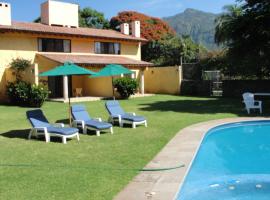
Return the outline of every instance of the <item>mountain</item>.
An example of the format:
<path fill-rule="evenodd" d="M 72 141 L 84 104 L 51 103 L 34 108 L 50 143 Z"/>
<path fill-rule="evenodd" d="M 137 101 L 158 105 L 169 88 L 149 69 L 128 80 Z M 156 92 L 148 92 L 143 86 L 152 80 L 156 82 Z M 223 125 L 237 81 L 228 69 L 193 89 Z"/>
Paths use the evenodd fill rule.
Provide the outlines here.
<path fill-rule="evenodd" d="M 180 13 L 174 16 L 168 17 L 163 18 L 163 20 L 167 21 L 172 28 L 180 35 L 190 35 L 191 37 L 196 43 L 204 45 L 207 48 L 212 50 L 218 48 L 214 41 L 215 27 L 215 20 L 218 16 L 217 14 L 209 13 L 193 9 L 187 9 L 182 13 Z"/>

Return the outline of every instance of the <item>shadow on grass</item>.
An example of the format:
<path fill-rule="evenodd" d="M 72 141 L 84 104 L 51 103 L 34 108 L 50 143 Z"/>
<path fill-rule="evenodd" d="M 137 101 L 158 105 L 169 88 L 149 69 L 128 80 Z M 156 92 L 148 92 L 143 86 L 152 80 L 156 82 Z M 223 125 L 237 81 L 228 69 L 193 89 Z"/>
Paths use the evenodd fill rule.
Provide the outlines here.
<path fill-rule="evenodd" d="M 30 129 L 23 129 L 21 130 L 11 130 L 7 132 L 3 133 L 0 134 L 1 137 L 14 138 L 22 139 L 27 140 L 28 140 L 28 136 L 30 131 Z M 32 135 L 31 140 L 44 141 L 45 143 L 45 136 L 41 135 L 37 136 L 39 137 L 33 137 Z M 50 139 L 51 142 L 55 142 L 62 143 L 62 139 L 59 137 L 52 136 Z M 69 137 L 67 140 L 71 140 Z"/>
<path fill-rule="evenodd" d="M 141 104 L 139 105 L 144 106 L 140 110 L 152 112 L 150 111 L 173 112 L 189 113 L 200 114 L 206 114 L 229 113 L 237 115 L 241 117 L 247 116 L 269 116 L 269 112 L 270 111 L 265 108 L 269 108 L 269 101 L 266 106 L 266 104 L 264 104 L 264 110 L 263 115 L 261 115 L 256 111 L 257 112 L 252 112 L 252 114 L 248 115 L 245 109 L 244 110 L 244 105 L 241 101 L 240 99 L 217 98 L 210 98 L 206 99 L 194 99 L 188 100 L 190 99 L 163 101 L 159 101 L 151 103 L 145 104 Z"/>
<path fill-rule="evenodd" d="M 70 124 L 69 123 L 69 119 L 59 119 L 61 120 L 57 120 L 56 123 L 62 123 L 66 125 Z"/>
<path fill-rule="evenodd" d="M 66 127 L 67 125 L 68 127 L 69 121 L 69 119 L 59 119 L 61 120 L 57 120 L 56 123 L 64 123 Z M 88 128 L 87 133 L 89 135 L 96 135 L 96 132 L 93 130 L 89 130 Z M 103 134 L 109 133 L 109 129 L 105 129 L 107 130 L 101 130 L 100 134 L 102 135 Z M 81 128 L 79 128 L 77 129 L 79 129 L 79 133 L 81 133 L 82 135 L 83 131 Z"/>
<path fill-rule="evenodd" d="M 28 129 L 23 129 L 21 130 L 11 130 L 7 132 L 3 133 L 0 134 L 0 136 L 10 138 L 17 138 L 24 139 L 28 139 L 28 137 L 30 130 Z"/>

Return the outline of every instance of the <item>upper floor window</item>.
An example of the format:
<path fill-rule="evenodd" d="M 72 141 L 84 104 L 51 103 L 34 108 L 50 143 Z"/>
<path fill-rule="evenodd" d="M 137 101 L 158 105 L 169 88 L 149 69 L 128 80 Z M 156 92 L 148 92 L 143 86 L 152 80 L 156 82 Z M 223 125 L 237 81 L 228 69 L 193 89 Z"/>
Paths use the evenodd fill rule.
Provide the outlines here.
<path fill-rule="evenodd" d="M 104 42 L 95 42 L 95 53 L 98 54 L 117 54 L 117 55 L 121 54 L 121 47 L 120 43 Z"/>
<path fill-rule="evenodd" d="M 62 39 L 44 38 L 39 38 L 38 41 L 38 51 L 43 52 L 63 52 L 70 53 L 71 51 L 71 42 L 70 40 Z"/>

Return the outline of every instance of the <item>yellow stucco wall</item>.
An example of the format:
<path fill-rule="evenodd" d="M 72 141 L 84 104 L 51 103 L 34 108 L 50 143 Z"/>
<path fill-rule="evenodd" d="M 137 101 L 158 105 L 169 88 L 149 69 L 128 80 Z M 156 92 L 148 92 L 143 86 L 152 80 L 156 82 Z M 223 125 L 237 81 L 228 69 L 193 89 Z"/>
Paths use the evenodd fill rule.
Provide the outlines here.
<path fill-rule="evenodd" d="M 45 35 L 41 35 L 18 33 L 2 33 L 0 40 L 0 100 L 6 99 L 5 91 L 5 87 L 8 81 L 13 81 L 15 77 L 11 70 L 9 69 L 9 65 L 13 59 L 20 57 L 26 59 L 28 59 L 32 61 L 33 66 L 25 72 L 23 76 L 26 81 L 33 83 L 35 82 L 34 65 L 36 64 L 38 67 L 38 71 L 39 73 L 50 69 L 60 64 L 53 61 L 51 61 L 35 54 L 38 53 L 38 45 L 37 38 L 41 37 L 46 38 L 52 38 L 71 39 L 71 46 L 72 54 L 85 54 L 94 55 L 94 42 L 99 41 L 116 42 L 112 40 L 101 40 L 81 38 L 73 38 Z M 83 95 L 104 96 L 111 96 L 111 82 L 108 78 L 104 78 L 92 80 L 85 77 L 83 79 L 77 78 L 73 78 L 73 88 L 79 87 L 79 85 L 83 85 L 85 94 Z M 126 42 L 120 41 L 121 45 L 121 55 L 124 56 L 139 60 L 141 59 L 141 51 L 140 53 L 141 45 L 137 42 Z M 40 79 L 47 80 L 47 78 L 38 78 Z"/>
<path fill-rule="evenodd" d="M 14 76 L 12 72 L 8 69 L 10 64 L 13 58 L 14 59 L 20 57 L 22 58 L 31 60 L 33 64 L 33 62 L 37 48 L 37 40 L 33 40 L 33 38 L 18 34 L 1 34 L 0 43 L 0 99 L 4 99 L 6 97 L 5 94 L 5 87 L 7 83 L 7 81 L 13 81 L 15 77 Z M 28 81 L 32 81 L 33 80 L 33 76 L 31 72 L 31 68 L 23 74 L 24 79 Z"/>
<path fill-rule="evenodd" d="M 139 43 L 127 43 L 123 42 L 122 44 L 121 42 L 121 55 L 125 55 L 124 56 L 132 58 L 132 59 L 141 60 L 141 44 Z"/>
<path fill-rule="evenodd" d="M 180 90 L 181 78 L 181 69 L 178 67 L 152 67 L 145 70 L 145 91 L 146 93 L 165 94 L 179 94 Z"/>
<path fill-rule="evenodd" d="M 72 42 L 71 47 L 72 53 L 89 53 L 94 54 L 94 44 L 93 40 L 81 39 L 72 39 Z"/>

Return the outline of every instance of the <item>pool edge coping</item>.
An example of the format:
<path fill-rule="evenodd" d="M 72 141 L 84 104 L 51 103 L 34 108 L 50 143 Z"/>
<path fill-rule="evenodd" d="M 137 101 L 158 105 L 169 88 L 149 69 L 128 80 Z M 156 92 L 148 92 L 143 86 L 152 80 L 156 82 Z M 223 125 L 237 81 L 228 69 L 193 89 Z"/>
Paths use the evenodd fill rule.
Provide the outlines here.
<path fill-rule="evenodd" d="M 239 117 L 235 118 L 230 118 L 220 119 L 197 123 L 186 127 L 180 130 L 144 168 L 160 168 L 173 167 L 181 164 L 185 164 L 185 167 L 168 171 L 141 172 L 133 178 L 133 180 L 121 191 L 114 197 L 114 200 L 165 200 L 176 199 L 178 192 L 181 187 L 187 173 L 206 133 L 211 129 L 224 124 L 248 121 L 270 120 L 270 118 L 262 117 Z"/>

